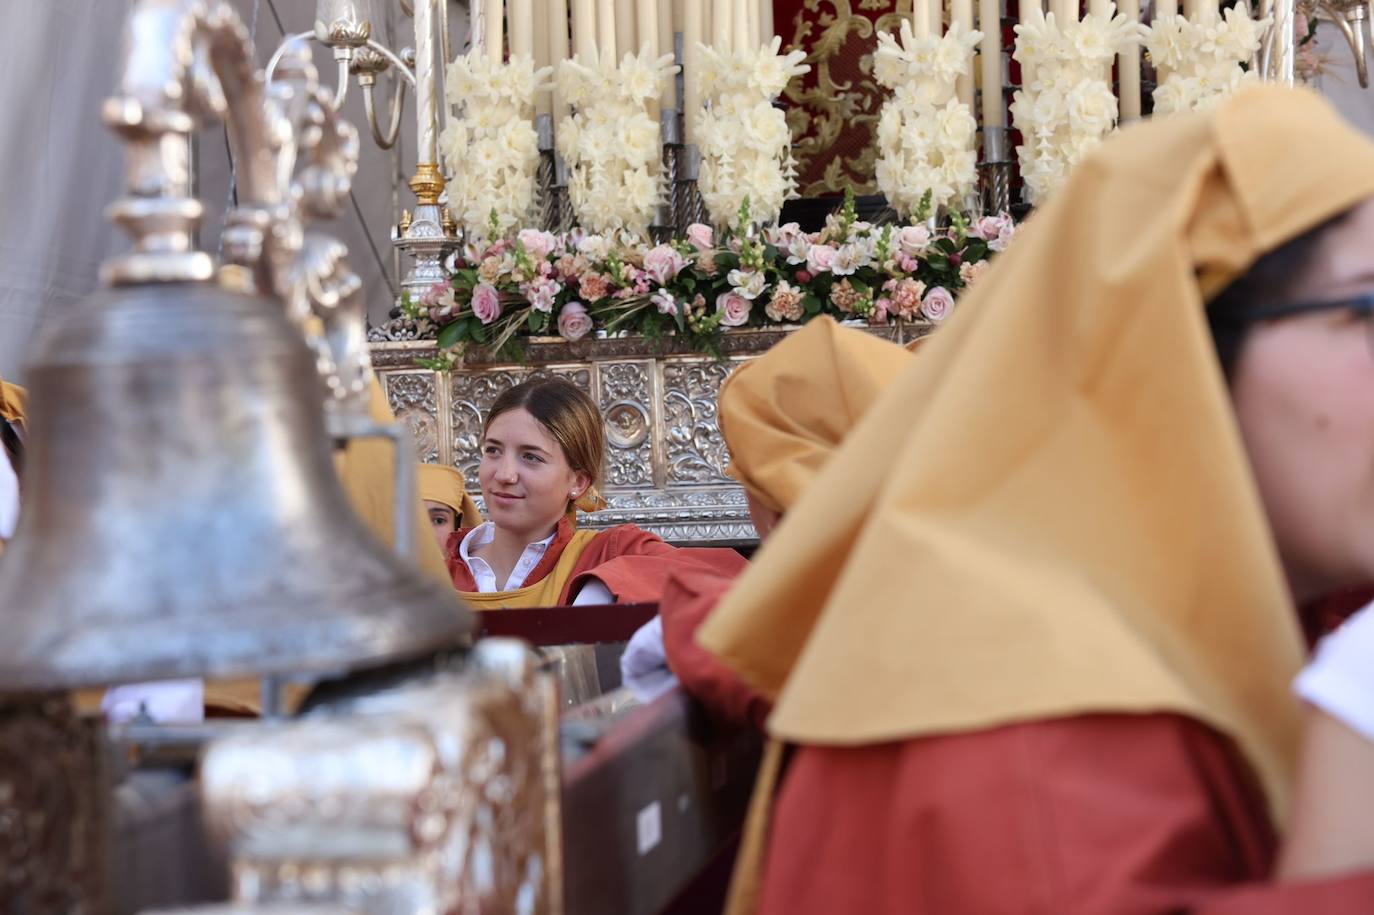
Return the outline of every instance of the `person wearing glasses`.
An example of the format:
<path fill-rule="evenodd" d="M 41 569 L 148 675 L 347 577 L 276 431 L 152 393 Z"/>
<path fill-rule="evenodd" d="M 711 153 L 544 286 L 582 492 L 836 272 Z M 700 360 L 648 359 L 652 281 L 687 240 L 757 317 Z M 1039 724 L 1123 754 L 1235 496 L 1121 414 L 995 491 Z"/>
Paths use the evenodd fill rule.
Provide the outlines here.
<path fill-rule="evenodd" d="M 1315 817 L 1319 834 L 1333 821 L 1294 796 L 1302 718 L 1291 684 L 1307 656 L 1297 607 L 1325 593 L 1374 581 L 1374 366 L 1370 320 L 1374 273 L 1374 146 L 1308 92 L 1265 86 L 1240 90 L 1209 114 L 1178 114 L 1128 128 L 1089 155 L 1042 205 L 922 352 L 858 423 L 696 635 L 696 641 L 772 703 L 767 732 L 794 747 L 776 796 L 755 804 L 747 831 L 764 849 L 741 857 L 732 912 L 895 915 L 1374 912 L 1374 853 L 1367 844 L 1333 868 L 1289 835 L 1291 867 L 1275 868 L 1288 824 Z"/>

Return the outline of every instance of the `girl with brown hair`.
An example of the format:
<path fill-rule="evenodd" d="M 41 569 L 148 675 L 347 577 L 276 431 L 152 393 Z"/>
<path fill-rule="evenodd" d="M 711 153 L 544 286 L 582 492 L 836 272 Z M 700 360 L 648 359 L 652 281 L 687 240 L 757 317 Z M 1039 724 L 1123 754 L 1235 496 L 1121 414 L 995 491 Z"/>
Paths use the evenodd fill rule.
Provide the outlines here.
<path fill-rule="evenodd" d="M 744 559 L 730 549 L 674 549 L 655 535 L 628 523 L 602 531 L 578 530 L 575 510 L 595 511 L 606 505 L 597 492 L 605 457 L 605 432 L 599 409 L 583 391 L 564 379 L 546 377 L 529 380 L 504 392 L 493 405 L 482 432 L 479 480 L 488 522 L 453 533 L 446 549 L 455 588 L 477 610 L 574 604 L 651 602 L 659 599 L 669 571 L 703 568 L 734 576 L 744 569 Z"/>

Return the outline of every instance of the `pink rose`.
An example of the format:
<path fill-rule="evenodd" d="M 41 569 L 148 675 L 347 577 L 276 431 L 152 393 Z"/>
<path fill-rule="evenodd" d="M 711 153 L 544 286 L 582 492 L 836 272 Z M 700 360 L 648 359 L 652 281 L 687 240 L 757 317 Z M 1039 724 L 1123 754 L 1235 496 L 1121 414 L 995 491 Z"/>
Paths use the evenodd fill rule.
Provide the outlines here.
<path fill-rule="evenodd" d="M 500 316 L 502 310 L 498 291 L 495 287 L 487 283 L 478 283 L 473 290 L 471 305 L 473 314 L 484 324 L 490 324 Z"/>
<path fill-rule="evenodd" d="M 584 306 L 580 302 L 573 301 L 565 304 L 560 311 L 557 324 L 559 332 L 564 338 L 570 341 L 576 341 L 587 335 L 593 329 L 593 323 Z"/>
<path fill-rule="evenodd" d="M 813 274 L 828 272 L 833 265 L 837 252 L 835 247 L 823 244 L 817 244 L 811 246 L 807 253 L 807 270 Z"/>
<path fill-rule="evenodd" d="M 556 241 L 555 237 L 550 233 L 535 229 L 528 228 L 520 230 L 517 237 L 529 256 L 536 261 L 545 259 L 554 249 Z"/>
<path fill-rule="evenodd" d="M 920 310 L 923 316 L 933 323 L 939 323 L 946 319 L 955 306 L 954 299 L 950 292 L 942 286 L 930 288 L 921 303 Z"/>
<path fill-rule="evenodd" d="M 915 258 L 925 251 L 931 240 L 929 229 L 924 225 L 910 225 L 902 228 L 897 239 L 901 253 L 909 258 Z"/>
<path fill-rule="evenodd" d="M 677 251 L 669 245 L 658 245 L 648 251 L 644 257 L 644 271 L 660 286 L 666 284 L 678 275 L 687 265 L 687 260 Z"/>
<path fill-rule="evenodd" d="M 722 315 L 720 322 L 722 326 L 733 327 L 743 326 L 748 321 L 752 304 L 750 300 L 735 292 L 731 291 L 719 295 L 716 300 L 716 311 Z"/>
<path fill-rule="evenodd" d="M 1002 251 L 1015 233 L 1015 225 L 1011 217 L 1006 213 L 995 216 L 986 216 L 979 219 L 974 223 L 970 234 L 983 239 L 987 242 L 990 250 L 997 251 Z"/>
<path fill-rule="evenodd" d="M 686 234 L 687 240 L 699 251 L 704 251 L 712 247 L 714 242 L 714 233 L 711 226 L 699 223 L 694 223 L 688 226 Z"/>

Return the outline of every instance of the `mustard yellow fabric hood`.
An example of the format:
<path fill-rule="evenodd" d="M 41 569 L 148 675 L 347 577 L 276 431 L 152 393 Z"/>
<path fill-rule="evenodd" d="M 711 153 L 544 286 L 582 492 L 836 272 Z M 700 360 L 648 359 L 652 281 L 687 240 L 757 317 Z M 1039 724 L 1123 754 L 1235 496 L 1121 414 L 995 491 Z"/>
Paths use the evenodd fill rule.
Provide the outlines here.
<path fill-rule="evenodd" d="M 1239 93 L 1209 115 L 1179 115 L 1127 128 L 1084 161 L 1024 229 L 842 445 L 699 634 L 699 641 L 777 701 L 769 731 L 788 741 L 834 745 L 872 743 L 1087 712 L 1179 712 L 1232 736 L 1255 768 L 1281 821 L 1295 753 L 1298 714 L 1288 686 L 1304 655 L 1297 620 L 1241 442 L 1206 323 L 1204 303 L 1267 251 L 1374 195 L 1374 147 L 1310 92 L 1262 85 Z"/>
<path fill-rule="evenodd" d="M 470 528 L 482 523 L 482 517 L 474 501 L 466 491 L 464 476 L 453 467 L 435 464 L 422 463 L 417 466 L 417 486 L 419 497 L 422 501 L 433 501 L 447 506 L 455 511 L 459 528 Z"/>
<path fill-rule="evenodd" d="M 751 495 L 774 511 L 783 512 L 796 501 L 850 430 L 910 361 L 912 355 L 900 346 L 860 330 L 842 327 L 825 315 L 812 320 L 761 356 L 737 368 L 723 385 L 718 398 L 718 422 L 732 457 L 727 473 L 741 483 Z"/>

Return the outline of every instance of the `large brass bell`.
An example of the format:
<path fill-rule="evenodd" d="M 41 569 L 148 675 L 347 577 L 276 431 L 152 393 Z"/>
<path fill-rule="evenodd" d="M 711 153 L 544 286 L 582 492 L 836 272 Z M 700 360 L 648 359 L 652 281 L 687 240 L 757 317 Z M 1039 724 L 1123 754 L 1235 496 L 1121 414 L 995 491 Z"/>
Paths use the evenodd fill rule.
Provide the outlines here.
<path fill-rule="evenodd" d="M 141 53 L 126 55 L 122 93 L 107 106 L 106 119 L 124 138 L 131 194 L 114 207 L 114 216 L 134 238 L 134 250 L 106 267 L 111 285 L 56 322 L 35 342 L 28 366 L 32 414 L 21 523 L 0 564 L 0 691 L 32 691 L 168 678 L 341 672 L 462 643 L 471 621 L 454 592 L 428 579 L 375 539 L 352 512 L 334 473 L 317 352 L 309 347 L 280 292 L 292 256 L 310 244 L 291 214 L 301 195 L 281 181 L 281 124 L 262 113 L 274 100 L 248 66 L 246 33 L 225 3 L 144 1 L 130 19 Z M 232 217 L 225 251 L 274 296 L 225 287 L 212 263 L 189 243 L 201 206 L 185 193 L 185 136 L 206 111 L 227 115 L 240 167 L 240 208 Z M 319 180 L 331 159 L 319 149 L 291 148 L 292 158 L 318 170 L 304 183 L 338 196 L 340 186 Z M 301 85 L 279 112 L 299 110 L 314 97 Z"/>

